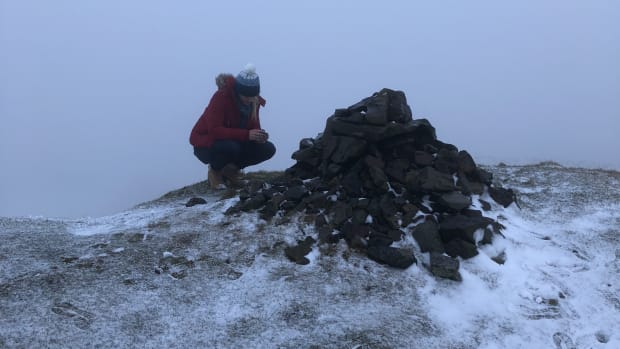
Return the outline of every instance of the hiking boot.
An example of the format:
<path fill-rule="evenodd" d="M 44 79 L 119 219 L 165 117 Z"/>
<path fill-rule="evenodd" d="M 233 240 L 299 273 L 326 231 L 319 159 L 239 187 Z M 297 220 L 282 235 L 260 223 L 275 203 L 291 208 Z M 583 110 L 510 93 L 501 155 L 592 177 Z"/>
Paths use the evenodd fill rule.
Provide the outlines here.
<path fill-rule="evenodd" d="M 209 165 L 208 177 L 208 181 L 211 188 L 212 189 L 225 189 L 226 187 L 224 183 L 224 180 L 221 171 L 217 171 L 215 170 L 210 166 Z"/>
<path fill-rule="evenodd" d="M 235 164 L 231 163 L 229 163 L 223 167 L 221 171 L 220 171 L 223 177 L 228 183 L 231 187 L 238 187 L 242 186 L 242 183 L 240 179 L 240 170 Z"/>

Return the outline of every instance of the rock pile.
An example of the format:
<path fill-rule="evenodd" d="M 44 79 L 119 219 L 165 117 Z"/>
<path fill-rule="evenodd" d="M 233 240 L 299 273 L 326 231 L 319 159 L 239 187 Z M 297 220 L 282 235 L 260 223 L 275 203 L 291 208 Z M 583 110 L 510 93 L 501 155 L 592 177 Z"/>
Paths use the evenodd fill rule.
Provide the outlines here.
<path fill-rule="evenodd" d="M 487 190 L 492 199 L 506 207 L 514 201 L 513 191 L 492 185 L 492 174 L 478 167 L 469 153 L 437 139 L 434 127 L 425 119 L 414 119 L 403 92 L 384 89 L 345 109 L 338 109 L 327 120 L 324 132 L 313 138 L 301 139 L 298 150 L 291 155 L 297 163 L 286 170 L 285 175 L 266 184 L 254 183 L 241 190 L 239 203 L 228 212 L 258 210 L 264 220 L 299 212 L 315 225 L 321 243 L 336 243 L 342 238 L 353 248 L 364 252 L 372 259 L 395 267 L 406 268 L 416 261 L 412 251 L 390 246 L 407 234 L 412 234 L 423 252 L 431 252 L 430 269 L 437 276 L 460 280 L 457 257 L 469 258 L 478 254 L 477 245 L 491 243 L 494 235 L 500 233 L 501 225 L 478 210 L 472 209 L 472 194 L 482 195 Z M 309 262 L 300 253 L 307 253 L 312 242 L 307 239 L 298 246 L 288 248 L 286 252 L 290 259 L 299 263 Z M 482 210 L 490 210 L 491 204 L 479 199 Z"/>

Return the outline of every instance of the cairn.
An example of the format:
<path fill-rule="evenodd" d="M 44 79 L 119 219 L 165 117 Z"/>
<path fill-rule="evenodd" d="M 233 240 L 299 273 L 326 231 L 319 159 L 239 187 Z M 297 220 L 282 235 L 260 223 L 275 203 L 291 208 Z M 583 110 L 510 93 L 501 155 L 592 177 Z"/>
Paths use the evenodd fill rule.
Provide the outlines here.
<path fill-rule="evenodd" d="M 390 246 L 407 234 L 412 234 L 423 253 L 430 252 L 430 270 L 435 275 L 460 281 L 458 256 L 466 260 L 478 254 L 477 245 L 491 243 L 495 235 L 501 234 L 501 224 L 472 207 L 473 195 L 482 195 L 487 191 L 493 200 L 507 208 L 514 200 L 514 191 L 493 184 L 492 174 L 478 167 L 469 153 L 437 139 L 435 129 L 427 119 L 414 119 L 403 92 L 384 89 L 345 109 L 338 109 L 327 119 L 324 131 L 316 137 L 301 139 L 298 150 L 291 154 L 296 163 L 285 171 L 285 175 L 266 184 L 252 183 L 240 191 L 240 202 L 227 213 L 258 210 L 264 220 L 300 213 L 313 224 L 318 232 L 319 243 L 336 243 L 343 238 L 351 248 L 366 254 L 371 259 L 394 267 L 405 268 L 416 262 L 413 251 Z M 315 242 L 310 236 L 295 246 L 288 247 L 285 251 L 289 259 L 302 264 L 309 262 L 304 256 Z M 478 199 L 483 211 L 492 209 L 489 202 Z"/>

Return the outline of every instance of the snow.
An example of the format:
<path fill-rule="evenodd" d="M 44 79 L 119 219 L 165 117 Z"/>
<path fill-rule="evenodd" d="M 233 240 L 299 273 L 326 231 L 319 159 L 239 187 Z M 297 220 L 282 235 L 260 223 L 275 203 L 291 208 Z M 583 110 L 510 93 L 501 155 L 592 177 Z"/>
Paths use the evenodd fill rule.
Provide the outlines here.
<path fill-rule="evenodd" d="M 151 247 L 158 257 L 189 256 L 196 265 L 186 278 L 160 278 L 151 272 L 134 270 L 129 273 L 149 285 L 124 293 L 125 302 L 109 307 L 110 314 L 99 313 L 107 304 L 103 292 L 97 302 L 76 296 L 89 311 L 98 314 L 89 330 L 115 339 L 102 346 L 130 346 L 139 342 L 141 346 L 188 347 L 309 347 L 360 348 L 383 347 L 544 348 L 618 348 L 620 323 L 620 245 L 618 227 L 620 220 L 620 189 L 608 186 L 617 179 L 598 178 L 600 185 L 589 187 L 594 179 L 587 173 L 564 173 L 557 169 L 534 169 L 507 167 L 499 169 L 500 178 L 520 194 L 522 210 L 513 205 L 504 209 L 485 194 L 480 198 L 492 203 L 493 211 L 484 213 L 504 224 L 503 237 L 496 236 L 492 245 L 481 246 L 479 256 L 461 262 L 462 283 L 434 278 L 426 269 L 429 254 L 422 254 L 410 234 L 395 246 L 413 248 L 419 263 L 403 271 L 383 266 L 349 251 L 343 242 L 330 246 L 315 246 L 307 256 L 309 265 L 297 265 L 287 260 L 280 249 L 309 235 L 317 237 L 312 228 L 297 221 L 281 225 L 265 222 L 254 212 L 230 217 L 223 213 L 238 200 L 207 197 L 208 204 L 187 208 L 182 205 L 188 198 L 154 203 L 108 217 L 64 221 L 67 231 L 77 239 L 111 236 L 117 233 L 142 232 L 164 241 L 176 233 L 197 232 L 204 242 L 181 249 L 167 244 Z M 136 317 L 157 330 L 153 332 L 118 332 L 116 318 Z M 0 344 L 14 343 L 17 314 L 0 323 Z M 132 253 L 131 248 L 111 246 L 106 259 L 124 258 Z M 33 317 L 30 325 L 34 332 L 47 333 L 44 320 Z M 77 333 L 67 337 L 74 343 L 84 343 L 91 335 Z M 505 252 L 506 262 L 500 265 L 490 259 Z M 13 279 L 12 274 L 0 274 L 0 285 Z M 19 252 L 0 249 L 0 264 L 4 255 Z M 36 224 L 24 219 L 4 224 Z M 211 258 L 206 264 L 197 257 L 205 253 Z M 0 308 L 8 305 L 3 300 L 0 286 Z M 61 334 L 69 325 L 56 325 Z M 82 254 L 91 259 L 103 254 Z M 80 288 L 83 293 L 99 292 Z M 475 196 L 473 206 L 480 206 Z"/>
<path fill-rule="evenodd" d="M 164 217 L 168 214 L 176 210 L 172 207 L 157 207 L 146 209 L 136 209 L 109 216 L 98 218 L 88 218 L 71 221 L 69 221 L 71 233 L 84 236 L 85 235 L 108 234 L 113 232 L 122 231 L 131 228 L 146 228 L 148 224 L 156 220 Z"/>

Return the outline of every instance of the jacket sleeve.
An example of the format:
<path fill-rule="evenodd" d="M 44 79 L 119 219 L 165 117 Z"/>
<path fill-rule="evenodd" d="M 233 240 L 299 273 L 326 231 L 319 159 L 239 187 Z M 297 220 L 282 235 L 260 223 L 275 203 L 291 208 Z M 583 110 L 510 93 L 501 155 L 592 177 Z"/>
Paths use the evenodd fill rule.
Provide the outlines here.
<path fill-rule="evenodd" d="M 206 123 L 206 118 L 207 110 L 205 110 L 192 129 L 190 136 L 190 144 L 196 147 L 204 147 L 208 145 L 208 139 Z"/>

